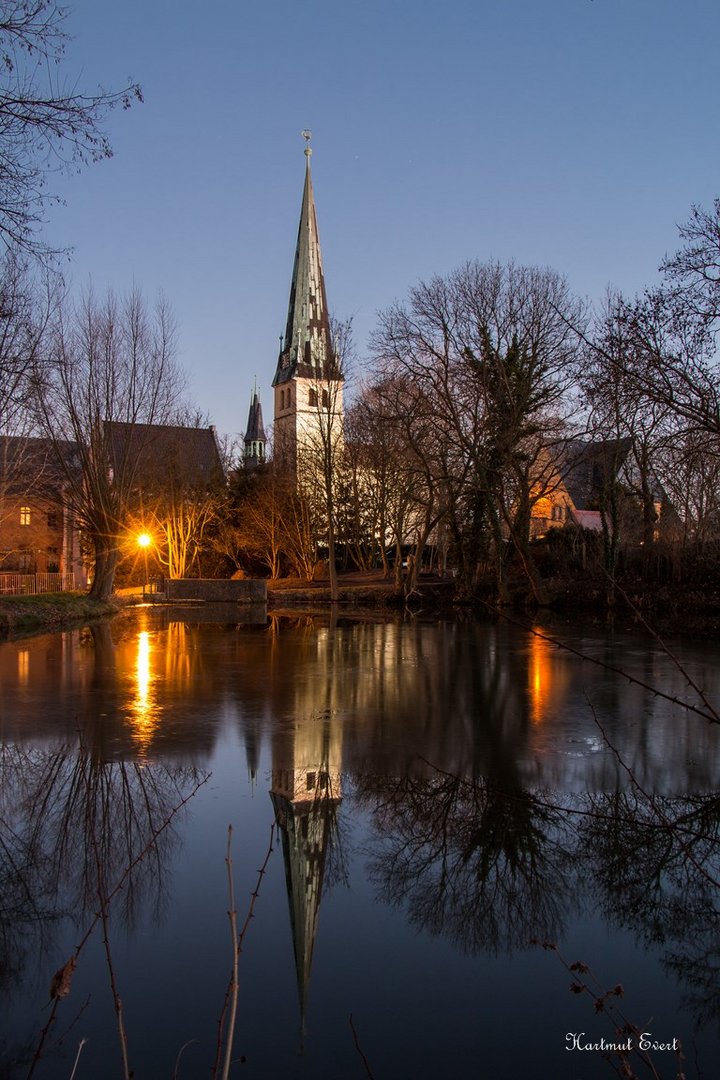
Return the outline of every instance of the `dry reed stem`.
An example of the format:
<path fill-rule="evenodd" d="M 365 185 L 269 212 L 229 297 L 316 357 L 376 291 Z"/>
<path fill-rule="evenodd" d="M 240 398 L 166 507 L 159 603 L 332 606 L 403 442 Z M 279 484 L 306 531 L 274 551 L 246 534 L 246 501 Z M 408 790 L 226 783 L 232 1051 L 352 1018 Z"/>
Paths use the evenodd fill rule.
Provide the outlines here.
<path fill-rule="evenodd" d="M 228 838 L 226 862 L 228 873 L 230 909 L 228 913 L 231 929 L 231 938 L 233 950 L 233 966 L 218 1024 L 216 1055 L 212 1075 L 227 1080 L 232 1059 L 232 1047 L 234 1039 L 239 989 L 239 959 L 258 897 L 261 884 L 271 855 L 274 849 L 273 836 L 275 825 L 273 820 L 270 831 L 270 842 L 262 865 L 259 870 L 256 883 L 242 928 L 238 934 L 235 905 L 232 858 L 231 849 L 232 826 L 228 825 Z M 224 1061 L 221 1074 L 220 1063 L 224 1043 L 225 1047 Z M 228 1008 L 231 1014 L 228 1018 Z"/>
<path fill-rule="evenodd" d="M 187 1041 L 183 1044 L 178 1052 L 175 1063 L 173 1075 L 173 1080 L 178 1080 L 178 1069 L 182 1055 L 187 1047 L 198 1041 L 197 1039 L 192 1039 Z"/>
<path fill-rule="evenodd" d="M 77 1052 L 75 1060 L 72 1071 L 69 1080 L 74 1080 L 80 1056 L 85 1045 L 88 1040 L 86 1038 L 82 1038 L 79 1043 Z"/>

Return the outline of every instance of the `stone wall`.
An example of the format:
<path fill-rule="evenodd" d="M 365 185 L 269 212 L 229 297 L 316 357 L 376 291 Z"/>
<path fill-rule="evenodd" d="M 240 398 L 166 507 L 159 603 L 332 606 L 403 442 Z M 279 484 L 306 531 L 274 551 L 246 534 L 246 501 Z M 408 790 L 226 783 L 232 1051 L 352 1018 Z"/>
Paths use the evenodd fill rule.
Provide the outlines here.
<path fill-rule="evenodd" d="M 267 603 L 267 586 L 264 580 L 249 579 L 245 580 L 217 579 L 165 579 L 165 593 L 169 600 L 200 600 L 210 603 Z"/>

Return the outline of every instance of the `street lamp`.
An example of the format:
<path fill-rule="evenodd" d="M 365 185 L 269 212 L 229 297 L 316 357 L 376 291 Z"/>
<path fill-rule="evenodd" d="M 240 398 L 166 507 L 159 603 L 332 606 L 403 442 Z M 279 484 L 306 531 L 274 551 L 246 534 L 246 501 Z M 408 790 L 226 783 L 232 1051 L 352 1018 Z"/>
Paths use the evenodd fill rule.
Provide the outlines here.
<path fill-rule="evenodd" d="M 143 552 L 144 558 L 144 569 L 143 592 L 142 591 L 143 601 L 146 597 L 146 584 L 148 580 L 148 548 L 152 541 L 151 536 L 147 533 L 144 532 L 138 535 L 137 540 L 138 545 Z"/>

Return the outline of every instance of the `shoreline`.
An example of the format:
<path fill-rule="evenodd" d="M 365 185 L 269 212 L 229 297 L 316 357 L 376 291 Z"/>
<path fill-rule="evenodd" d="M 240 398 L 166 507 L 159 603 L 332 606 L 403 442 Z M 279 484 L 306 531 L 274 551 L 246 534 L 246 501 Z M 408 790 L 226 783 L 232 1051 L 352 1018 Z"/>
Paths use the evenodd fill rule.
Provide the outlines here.
<path fill-rule="evenodd" d="M 30 595 L 26 596 L 14 595 L 0 597 L 0 642 L 36 633 L 50 633 L 75 627 L 118 612 L 122 605 L 115 600 L 103 602 L 89 599 L 85 594 L 65 592 Z"/>
<path fill-rule="evenodd" d="M 436 578 L 419 581 L 418 589 L 407 598 L 395 585 L 379 575 L 354 573 L 340 578 L 339 600 L 333 603 L 327 581 L 309 582 L 297 579 L 268 580 L 267 610 L 291 615 L 334 608 L 343 614 L 376 617 L 383 612 L 457 618 L 481 615 L 489 618 L 508 617 L 590 617 L 594 620 L 608 621 L 619 618 L 651 633 L 703 637 L 720 637 L 720 593 L 710 587 L 681 590 L 666 585 L 658 587 L 641 582 L 621 582 L 614 603 L 608 603 L 606 582 L 588 579 L 553 578 L 545 581 L 548 603 L 536 604 L 524 581 L 509 582 L 509 603 L 500 606 L 492 600 L 490 590 L 481 590 L 475 598 L 456 598 L 453 580 Z M 116 594 L 107 602 L 92 600 L 82 593 L 53 593 L 28 596 L 0 596 L 0 641 L 29 634 L 58 631 L 117 614 L 133 605 L 136 597 Z"/>

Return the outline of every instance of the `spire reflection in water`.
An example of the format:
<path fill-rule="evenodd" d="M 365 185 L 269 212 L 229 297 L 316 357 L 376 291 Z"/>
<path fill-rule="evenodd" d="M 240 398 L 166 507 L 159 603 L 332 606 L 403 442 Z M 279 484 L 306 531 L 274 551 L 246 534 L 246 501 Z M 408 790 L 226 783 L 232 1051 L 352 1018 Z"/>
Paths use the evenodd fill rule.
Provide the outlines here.
<path fill-rule="evenodd" d="M 188 1040 L 182 1063 L 187 1075 L 202 1075 L 211 1056 L 229 961 L 224 838 L 232 821 L 239 917 L 255 881 L 273 818 L 279 824 L 284 860 L 270 860 L 243 947 L 237 1048 L 262 1075 L 356 1075 L 358 1058 L 347 1023 L 350 1012 L 375 1073 L 421 1080 L 473 1068 L 481 1059 L 496 1076 L 562 1076 L 567 1030 L 609 1034 L 590 1002 L 569 995 L 564 970 L 528 942 L 548 936 L 592 967 L 606 984 L 627 983 L 627 1013 L 641 1024 L 651 1015 L 659 1036 L 694 1038 L 707 1063 L 717 1050 L 718 861 L 720 754 L 717 729 L 645 690 L 504 624 L 299 617 L 244 627 L 236 620 L 147 610 L 86 631 L 0 647 L 3 748 L 0 804 L 5 860 L 0 866 L 8 918 L 2 923 L 8 972 L 2 1023 L 32 1036 L 42 1026 L 49 980 L 71 953 L 97 907 L 98 884 L 107 894 L 145 845 L 149 855 L 111 905 L 111 936 L 135 1074 L 165 1075 Z M 651 640 L 579 626 L 572 641 L 595 658 L 618 661 L 677 696 L 685 685 Z M 86 1075 L 101 1075 L 117 1050 L 102 963 L 79 964 L 72 992 L 93 994 L 82 1022 L 91 1039 L 83 1051 Z M 680 644 L 677 650 L 706 694 L 720 697 L 715 649 Z M 156 853 L 151 834 L 205 768 L 214 774 L 175 823 Z M 66 1080 L 72 1069 L 69 1049 L 43 1061 L 44 1076 Z M 607 1063 L 586 1056 L 582 1075 L 602 1080 Z M 298 1000 L 306 1031 L 302 1058 L 297 1057 Z M 595 716 L 634 776 L 630 779 L 593 720 Z M 18 648 L 28 650 L 28 681 L 19 678 Z M 107 853 L 105 874 L 93 870 L 94 847 Z M 523 1039 L 508 1039 L 509 1016 L 522 1025 Z"/>

